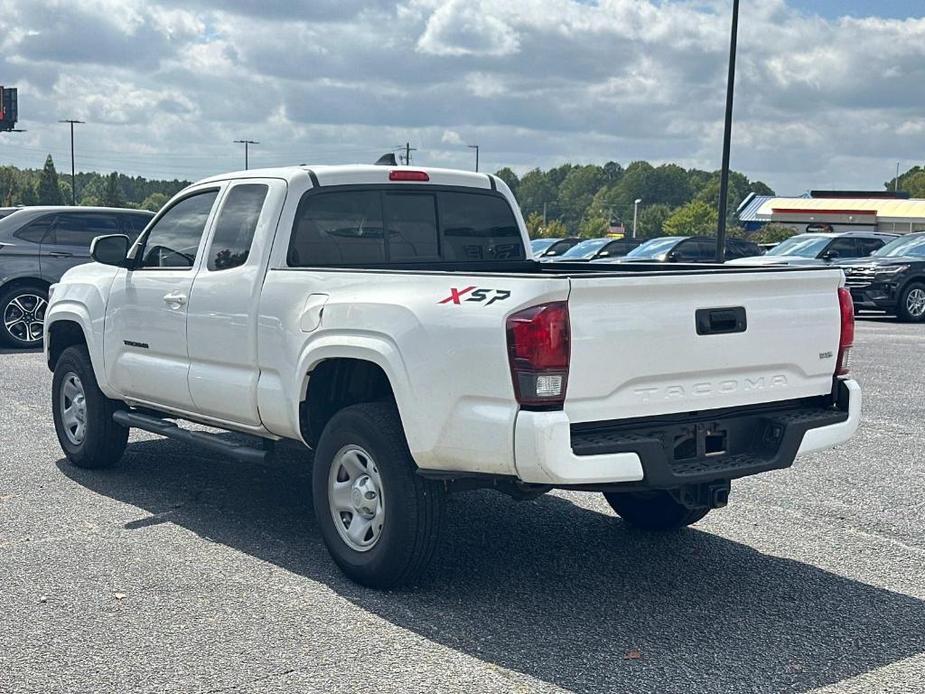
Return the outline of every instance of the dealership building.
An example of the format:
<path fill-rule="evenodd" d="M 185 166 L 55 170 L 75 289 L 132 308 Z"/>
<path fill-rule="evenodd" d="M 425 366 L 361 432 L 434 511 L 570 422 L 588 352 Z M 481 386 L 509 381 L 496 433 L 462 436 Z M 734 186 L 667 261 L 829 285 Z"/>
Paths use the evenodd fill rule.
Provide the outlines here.
<path fill-rule="evenodd" d="M 795 228 L 800 232 L 856 231 L 875 231 L 893 233 L 907 233 L 925 230 L 925 199 L 911 199 L 902 193 L 835 191 L 813 191 L 806 197 L 782 197 L 749 195 L 737 210 L 740 223 L 747 229 L 754 230 L 770 222 Z"/>

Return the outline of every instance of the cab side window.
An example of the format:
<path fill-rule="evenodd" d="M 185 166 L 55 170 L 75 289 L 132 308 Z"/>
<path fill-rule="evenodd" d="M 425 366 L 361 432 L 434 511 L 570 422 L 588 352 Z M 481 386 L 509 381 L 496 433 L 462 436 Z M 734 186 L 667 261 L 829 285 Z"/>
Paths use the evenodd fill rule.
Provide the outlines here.
<path fill-rule="evenodd" d="M 681 262 L 703 262 L 711 260 L 715 255 L 715 248 L 707 241 L 696 239 L 690 239 L 680 243 L 676 248 L 677 260 Z"/>
<path fill-rule="evenodd" d="M 243 265 L 247 260 L 258 222 L 269 188 L 264 184 L 240 184 L 233 187 L 226 198 L 218 216 L 208 258 L 208 269 L 213 271 L 229 269 Z"/>
<path fill-rule="evenodd" d="M 826 248 L 826 253 L 836 253 L 834 257 L 843 258 L 848 258 L 859 257 L 860 254 L 854 238 L 837 238 Z"/>
<path fill-rule="evenodd" d="M 194 194 L 182 199 L 166 211 L 151 228 L 144 241 L 139 268 L 157 268 L 190 269 L 195 264 L 198 248 L 210 213 L 218 194 L 218 190 L 209 190 Z"/>
<path fill-rule="evenodd" d="M 17 231 L 13 234 L 15 238 L 32 243 L 40 244 L 53 226 L 55 218 L 55 214 L 47 214 L 36 219 Z"/>
<path fill-rule="evenodd" d="M 885 242 L 881 239 L 875 238 L 858 238 L 857 242 L 860 248 L 861 257 L 866 257 L 883 246 Z"/>
<path fill-rule="evenodd" d="M 121 227 L 115 216 L 103 213 L 59 213 L 52 232 L 43 243 L 88 249 L 91 243 L 96 236 L 121 233 Z"/>

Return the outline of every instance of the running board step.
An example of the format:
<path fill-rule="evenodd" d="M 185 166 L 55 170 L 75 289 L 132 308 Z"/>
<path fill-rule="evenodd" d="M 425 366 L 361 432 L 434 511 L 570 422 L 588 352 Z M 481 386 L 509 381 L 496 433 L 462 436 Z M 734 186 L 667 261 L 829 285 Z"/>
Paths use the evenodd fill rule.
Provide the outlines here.
<path fill-rule="evenodd" d="M 267 451 L 239 444 L 229 443 L 220 439 L 218 435 L 201 432 L 195 432 L 183 429 L 173 422 L 157 417 L 125 410 L 118 410 L 113 415 L 113 420 L 121 426 L 137 428 L 166 437 L 198 445 L 241 462 L 252 463 L 261 463 L 266 461 Z"/>

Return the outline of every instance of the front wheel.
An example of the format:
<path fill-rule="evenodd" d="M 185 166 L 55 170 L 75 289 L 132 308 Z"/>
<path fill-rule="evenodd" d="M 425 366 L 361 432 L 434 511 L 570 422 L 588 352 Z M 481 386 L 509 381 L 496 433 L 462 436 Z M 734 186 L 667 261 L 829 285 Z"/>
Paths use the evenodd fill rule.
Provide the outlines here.
<path fill-rule="evenodd" d="M 617 493 L 605 492 L 604 496 L 611 507 L 627 524 L 645 530 L 674 530 L 690 525 L 704 518 L 711 509 L 707 508 L 690 509 L 676 501 L 666 490 L 640 492 L 623 492 Z"/>
<path fill-rule="evenodd" d="M 27 349 L 40 347 L 42 343 L 44 320 L 48 297 L 46 288 L 39 285 L 18 285 L 0 292 L 0 341 L 8 346 Z"/>
<path fill-rule="evenodd" d="M 908 322 L 920 322 L 925 321 L 925 284 L 918 282 L 914 282 L 906 287 L 901 294 L 898 305 L 898 317 L 902 320 Z"/>
<path fill-rule="evenodd" d="M 68 347 L 61 355 L 55 366 L 52 387 L 52 406 L 54 423 L 59 442 L 68 460 L 78 467 L 95 469 L 110 467 L 116 464 L 121 458 L 127 443 L 128 429 L 113 422 L 113 414 L 121 404 L 107 398 L 99 388 L 86 346 Z"/>
<path fill-rule="evenodd" d="M 320 436 L 313 467 L 313 498 L 315 513 L 323 539 L 333 559 L 349 578 L 369 587 L 388 588 L 413 582 L 425 568 L 434 550 L 442 521 L 445 493 L 441 483 L 419 477 L 409 451 L 396 407 L 393 403 L 364 403 L 345 408 L 334 415 Z"/>

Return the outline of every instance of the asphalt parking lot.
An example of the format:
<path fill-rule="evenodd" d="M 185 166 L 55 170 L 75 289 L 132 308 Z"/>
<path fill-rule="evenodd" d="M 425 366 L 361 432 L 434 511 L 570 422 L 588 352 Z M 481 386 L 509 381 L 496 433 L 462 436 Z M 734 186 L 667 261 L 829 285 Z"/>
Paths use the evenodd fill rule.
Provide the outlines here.
<path fill-rule="evenodd" d="M 852 370 L 865 386 L 865 417 L 860 435 L 842 448 L 801 459 L 795 468 L 734 483 L 731 505 L 679 534 L 654 536 L 625 528 L 598 494 L 557 493 L 523 503 L 484 491 L 453 496 L 441 548 L 426 581 L 415 590 L 381 594 L 346 582 L 326 554 L 312 516 L 307 455 L 291 446 L 277 463 L 248 468 L 175 442 L 136 433 L 120 468 L 104 472 L 83 471 L 65 463 L 54 435 L 49 407 L 50 376 L 39 353 L 0 353 L 0 692 L 475 692 L 577 691 L 588 692 L 914 692 L 925 688 L 925 329 L 874 318 L 859 323 Z"/>

